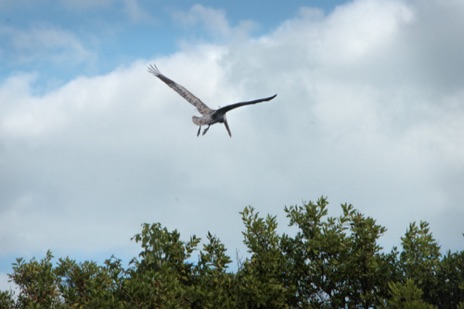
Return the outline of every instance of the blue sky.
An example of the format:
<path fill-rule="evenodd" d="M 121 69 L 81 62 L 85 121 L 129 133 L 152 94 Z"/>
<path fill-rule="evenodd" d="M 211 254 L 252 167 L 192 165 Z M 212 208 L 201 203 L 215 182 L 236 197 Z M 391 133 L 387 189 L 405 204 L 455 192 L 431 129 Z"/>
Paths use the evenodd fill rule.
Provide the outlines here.
<path fill-rule="evenodd" d="M 386 251 L 398 245 L 410 222 L 424 220 L 430 222 L 432 232 L 443 249 L 463 250 L 464 184 L 464 58 L 464 36 L 464 5 L 462 1 L 421 0 L 291 1 L 258 2 L 206 1 L 144 1 L 128 0 L 48 1 L 2 0 L 0 10 L 0 288 L 9 286 L 6 275 L 16 257 L 41 258 L 49 248 L 57 256 L 100 261 L 114 255 L 128 260 L 140 251 L 130 239 L 144 222 L 159 222 L 171 229 L 178 229 L 186 239 L 193 234 L 203 238 L 209 230 L 224 242 L 231 256 L 247 253 L 242 243 L 240 211 L 252 204 L 260 213 L 277 215 L 281 231 L 287 231 L 283 207 L 328 196 L 331 215 L 338 215 L 341 203 L 350 203 L 388 229 L 380 241 Z M 232 139 L 221 125 L 212 126 L 205 136 L 196 138 L 197 129 L 190 119 L 197 111 L 158 79 L 146 72 L 148 63 L 156 63 L 162 73 L 189 89 L 212 108 L 244 100 L 279 94 L 273 101 L 232 111 L 228 115 Z"/>
<path fill-rule="evenodd" d="M 135 59 L 147 58 L 157 55 L 164 55 L 175 52 L 179 47 L 179 42 L 185 40 L 199 40 L 210 41 L 215 38 L 208 29 L 210 25 L 201 25 L 201 21 L 188 23 L 182 22 L 182 15 L 186 15 L 196 5 L 200 5 L 210 10 L 220 11 L 232 27 L 244 22 L 250 22 L 250 35 L 259 35 L 279 26 L 282 21 L 296 15 L 301 6 L 314 6 L 326 11 L 332 10 L 334 6 L 343 1 L 311 1 L 293 0 L 286 3 L 278 1 L 264 4 L 260 1 L 244 1 L 240 2 L 220 1 L 205 1 L 200 3 L 193 1 L 136 1 L 132 0 L 120 1 L 109 0 L 93 1 L 63 1 L 59 2 L 46 0 L 36 1 L 32 4 L 28 1 L 6 1 L 0 4 L 1 11 L 0 16 L 2 27 L 1 35 L 2 45 L 1 52 L 3 60 L 0 69 L 3 78 L 14 72 L 37 70 L 47 80 L 51 79 L 55 82 L 66 81 L 77 75 L 93 75 L 107 72 L 118 66 L 129 64 Z"/>

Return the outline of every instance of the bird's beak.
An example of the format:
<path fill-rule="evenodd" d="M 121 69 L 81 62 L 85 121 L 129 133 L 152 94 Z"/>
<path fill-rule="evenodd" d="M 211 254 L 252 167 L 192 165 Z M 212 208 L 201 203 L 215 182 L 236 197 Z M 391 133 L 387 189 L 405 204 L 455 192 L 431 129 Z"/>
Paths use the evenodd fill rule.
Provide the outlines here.
<path fill-rule="evenodd" d="M 232 137 L 228 124 L 226 119 L 224 119 L 224 124 L 227 130 L 230 137 Z"/>

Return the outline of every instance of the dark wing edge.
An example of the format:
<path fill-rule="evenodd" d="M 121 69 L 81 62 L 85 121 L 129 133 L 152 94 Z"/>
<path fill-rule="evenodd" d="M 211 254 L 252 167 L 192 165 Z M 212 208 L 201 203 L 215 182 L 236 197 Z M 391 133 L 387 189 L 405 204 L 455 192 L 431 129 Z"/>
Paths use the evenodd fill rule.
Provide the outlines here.
<path fill-rule="evenodd" d="M 155 64 L 150 64 L 148 67 L 148 72 L 156 76 L 157 77 L 175 91 L 191 104 L 196 107 L 199 112 L 203 115 L 211 111 L 211 109 L 198 98 L 194 95 L 188 90 L 184 87 L 178 84 L 167 77 L 160 73 L 159 69 L 157 68 Z"/>
<path fill-rule="evenodd" d="M 217 112 L 220 112 L 225 113 L 231 110 L 242 106 L 254 104 L 262 102 L 269 101 L 273 99 L 278 95 L 276 93 L 275 95 L 268 97 L 254 100 L 250 101 L 241 102 L 229 105 L 218 109 Z"/>

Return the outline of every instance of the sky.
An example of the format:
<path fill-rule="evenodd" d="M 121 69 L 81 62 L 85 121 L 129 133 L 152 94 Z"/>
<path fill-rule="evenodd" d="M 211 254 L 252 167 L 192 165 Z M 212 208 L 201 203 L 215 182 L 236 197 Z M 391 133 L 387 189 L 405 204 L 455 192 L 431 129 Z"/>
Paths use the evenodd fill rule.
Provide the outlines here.
<path fill-rule="evenodd" d="M 192 234 L 205 238 L 208 231 L 220 238 L 231 257 L 247 255 L 242 236 L 243 226 L 239 212 L 249 204 L 263 215 L 277 215 L 280 232 L 288 231 L 284 207 L 328 197 L 330 216 L 339 216 L 341 203 L 348 203 L 389 230 L 378 240 L 387 252 L 398 245 L 411 222 L 427 221 L 442 250 L 463 251 L 464 193 L 464 36 L 464 2 L 460 0 L 438 0 L 272 1 L 263 5 L 261 1 L 208 1 L 74 0 L 52 1 L 0 0 L 0 290 L 11 286 L 7 278 L 17 257 L 41 259 L 49 249 L 55 256 L 100 262 L 114 255 L 127 261 L 142 249 L 130 238 L 141 231 L 141 224 L 159 222 L 170 230 L 177 229 L 186 241 Z M 231 139 L 222 124 L 213 125 L 205 136 L 196 137 L 197 128 L 190 119 L 199 112 L 147 71 L 148 64 L 155 63 L 163 74 L 181 84 L 213 108 L 236 102 L 279 94 L 271 101 L 228 112 Z"/>

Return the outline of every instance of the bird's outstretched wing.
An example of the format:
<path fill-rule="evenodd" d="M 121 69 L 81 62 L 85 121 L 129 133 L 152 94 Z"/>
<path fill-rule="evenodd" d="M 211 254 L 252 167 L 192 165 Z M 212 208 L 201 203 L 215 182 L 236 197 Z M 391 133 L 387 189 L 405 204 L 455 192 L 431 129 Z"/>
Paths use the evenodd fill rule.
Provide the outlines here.
<path fill-rule="evenodd" d="M 250 101 L 241 102 L 229 105 L 218 109 L 217 112 L 217 113 L 221 113 L 225 114 L 227 112 L 231 110 L 242 106 L 254 104 L 266 101 L 269 101 L 273 99 L 278 95 L 276 93 L 275 95 L 265 98 L 258 99 Z"/>
<path fill-rule="evenodd" d="M 182 86 L 173 81 L 162 74 L 155 65 L 150 64 L 148 68 L 148 72 L 152 73 L 180 95 L 190 103 L 196 107 L 199 112 L 203 115 L 212 111 L 211 109 L 198 98 L 192 94 L 192 93 Z"/>

